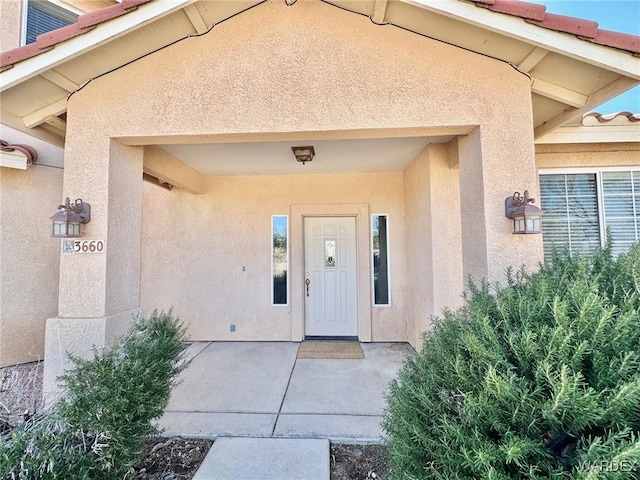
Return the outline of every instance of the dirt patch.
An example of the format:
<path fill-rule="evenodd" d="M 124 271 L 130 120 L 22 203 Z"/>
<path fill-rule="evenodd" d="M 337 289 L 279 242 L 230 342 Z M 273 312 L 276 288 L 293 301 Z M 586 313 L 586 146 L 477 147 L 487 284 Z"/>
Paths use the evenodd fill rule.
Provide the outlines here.
<path fill-rule="evenodd" d="M 330 464 L 331 472 L 330 480 L 358 480 L 379 479 L 387 474 L 389 467 L 389 461 L 385 447 L 380 445 L 343 445 L 337 444 L 331 446 Z"/>
<path fill-rule="evenodd" d="M 27 418 L 42 408 L 42 383 L 43 361 L 0 368 L 0 433 L 5 429 L 21 424 Z"/>
<path fill-rule="evenodd" d="M 127 478 L 138 480 L 188 480 L 192 478 L 212 445 L 213 441 L 208 439 L 199 439 L 179 437 L 164 438 L 159 437 L 145 441 L 143 448 L 143 458 L 133 469 L 132 476 Z"/>
<path fill-rule="evenodd" d="M 178 437 L 166 438 L 158 437 L 145 442 L 143 460 L 134 467 L 131 477 L 126 477 L 136 480 L 190 480 L 194 475 L 212 444 L 212 440 Z M 388 472 L 388 460 L 385 448 L 379 445 L 338 445 L 331 445 L 330 462 L 331 480 L 366 480 L 382 478 Z"/>

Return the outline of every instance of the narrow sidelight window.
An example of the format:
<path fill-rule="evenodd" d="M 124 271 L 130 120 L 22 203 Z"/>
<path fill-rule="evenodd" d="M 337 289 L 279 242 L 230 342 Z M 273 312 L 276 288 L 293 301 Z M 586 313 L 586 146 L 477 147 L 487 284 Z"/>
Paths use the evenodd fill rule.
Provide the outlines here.
<path fill-rule="evenodd" d="M 287 295 L 288 247 L 288 217 L 285 215 L 272 216 L 272 305 L 287 305 Z"/>
<path fill-rule="evenodd" d="M 389 284 L 388 237 L 387 215 L 372 215 L 372 253 L 373 275 L 373 283 L 374 305 L 390 305 Z"/>

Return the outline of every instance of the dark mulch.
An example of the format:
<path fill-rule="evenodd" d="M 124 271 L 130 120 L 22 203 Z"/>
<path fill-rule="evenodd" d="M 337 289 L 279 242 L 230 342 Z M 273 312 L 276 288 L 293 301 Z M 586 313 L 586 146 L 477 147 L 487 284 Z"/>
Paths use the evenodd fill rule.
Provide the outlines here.
<path fill-rule="evenodd" d="M 212 440 L 178 437 L 166 438 L 158 437 L 146 441 L 144 445 L 144 456 L 142 461 L 134 467 L 133 475 L 127 478 L 138 480 L 187 480 L 192 478 L 212 444 Z M 331 480 L 365 480 L 382 478 L 388 471 L 388 460 L 385 448 L 379 445 L 331 445 L 330 465 L 331 471 Z"/>
<path fill-rule="evenodd" d="M 345 445 L 337 444 L 331 446 L 330 466 L 331 468 L 331 480 L 358 480 L 379 479 L 384 477 L 388 471 L 389 467 L 389 461 L 385 447 L 380 445 Z"/>
<path fill-rule="evenodd" d="M 143 459 L 133 468 L 134 474 L 130 478 L 137 480 L 188 480 L 192 478 L 212 445 L 213 441 L 208 439 L 201 439 L 178 437 L 165 438 L 158 437 L 145 441 L 143 448 Z"/>

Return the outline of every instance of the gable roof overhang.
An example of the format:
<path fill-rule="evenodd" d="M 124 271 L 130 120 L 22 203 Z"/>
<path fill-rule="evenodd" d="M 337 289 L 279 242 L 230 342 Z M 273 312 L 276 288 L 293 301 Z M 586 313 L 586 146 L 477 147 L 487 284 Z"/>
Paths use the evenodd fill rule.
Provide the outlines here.
<path fill-rule="evenodd" d="M 382 28 L 400 28 L 508 63 L 531 77 L 532 114 L 535 137 L 540 137 L 562 125 L 569 123 L 608 100 L 640 83 L 640 37 L 601 30 L 594 22 L 548 14 L 542 5 L 505 0 L 319 0 L 348 11 L 367 16 Z M 67 98 L 92 80 L 187 37 L 206 34 L 218 24 L 267 0 L 239 0 L 227 2 L 214 2 L 203 0 L 123 0 L 119 4 L 81 15 L 77 23 L 40 36 L 37 42 L 2 54 L 0 80 L 2 123 L 58 145 L 64 145 Z"/>
<path fill-rule="evenodd" d="M 631 143 L 640 143 L 640 114 L 633 114 L 629 112 L 620 112 L 613 114 L 603 115 L 596 112 L 591 112 L 583 116 L 580 122 L 560 127 L 536 140 L 536 145 L 555 144 Z"/>

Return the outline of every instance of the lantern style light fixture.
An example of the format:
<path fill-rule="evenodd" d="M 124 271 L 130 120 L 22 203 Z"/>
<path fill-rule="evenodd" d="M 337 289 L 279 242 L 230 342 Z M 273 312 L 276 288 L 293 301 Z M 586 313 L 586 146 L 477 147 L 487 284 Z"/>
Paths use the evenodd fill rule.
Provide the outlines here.
<path fill-rule="evenodd" d="M 49 218 L 53 221 L 52 228 L 52 233 L 51 237 L 58 238 L 76 238 L 81 237 L 81 224 L 87 224 L 90 220 L 90 204 L 84 202 L 80 199 L 76 199 L 72 204 L 69 197 L 67 197 L 64 204 L 57 207 L 59 211 Z"/>
<path fill-rule="evenodd" d="M 543 213 L 541 209 L 533 205 L 535 199 L 530 197 L 527 189 L 522 196 L 519 192 L 515 192 L 513 196 L 505 198 L 505 216 L 514 220 L 514 234 L 541 234 L 541 217 Z"/>
<path fill-rule="evenodd" d="M 291 147 L 297 161 L 302 163 L 303 165 L 307 162 L 311 162 L 315 155 L 315 151 L 313 146 L 298 146 L 294 147 Z"/>

